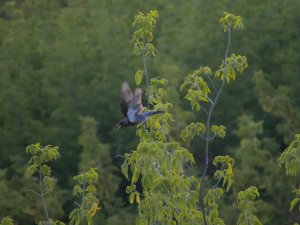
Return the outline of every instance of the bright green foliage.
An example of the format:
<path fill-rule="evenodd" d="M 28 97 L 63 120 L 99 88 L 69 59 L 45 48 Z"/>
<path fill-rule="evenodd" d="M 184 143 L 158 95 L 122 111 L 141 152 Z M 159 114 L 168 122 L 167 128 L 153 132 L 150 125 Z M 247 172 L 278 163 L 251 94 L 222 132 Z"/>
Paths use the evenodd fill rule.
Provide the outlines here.
<path fill-rule="evenodd" d="M 211 75 L 211 69 L 208 67 L 201 67 L 200 69 L 196 70 L 191 74 L 188 74 L 184 79 L 184 83 L 182 84 L 180 89 L 181 91 L 187 88 L 189 88 L 185 97 L 189 102 L 190 100 L 192 108 L 197 110 L 198 111 L 199 111 L 201 106 L 200 105 L 201 102 L 208 102 L 208 94 L 211 92 L 206 81 L 203 78 L 204 75 Z"/>
<path fill-rule="evenodd" d="M 135 81 L 136 85 L 140 85 L 141 81 L 142 83 L 144 73 L 143 70 L 138 70 L 135 74 Z"/>
<path fill-rule="evenodd" d="M 225 126 L 221 125 L 220 126 L 214 125 L 212 125 L 211 128 L 211 132 L 215 135 L 221 138 L 224 138 L 226 135 Z"/>
<path fill-rule="evenodd" d="M 160 140 L 158 141 L 165 142 L 165 134 L 169 132 L 170 127 L 169 126 L 169 122 L 173 120 L 172 114 L 169 112 L 172 108 L 172 104 L 168 102 L 163 102 L 167 95 L 166 90 L 165 90 L 168 83 L 166 79 L 160 78 L 154 78 L 150 80 L 149 93 L 149 101 L 152 105 L 154 110 L 163 110 L 166 112 L 162 115 L 151 116 L 147 119 L 146 127 L 152 130 L 149 133 L 148 130 L 143 129 L 143 127 L 139 127 L 136 132 L 138 136 L 140 136 L 142 140 L 147 141 Z M 160 118 L 160 120 L 157 119 Z"/>
<path fill-rule="evenodd" d="M 39 143 L 30 145 L 26 149 L 26 153 L 32 155 L 28 163 L 30 164 L 25 171 L 25 177 L 30 178 L 36 177 L 35 181 L 39 184 L 39 190 L 32 190 L 33 193 L 40 197 L 42 202 L 46 219 L 46 222 L 41 222 L 41 224 L 47 224 L 47 225 L 51 224 L 51 220 L 49 216 L 48 210 L 45 198 L 46 194 L 53 192 L 53 190 L 56 184 L 56 179 L 51 176 L 51 169 L 46 163 L 50 162 L 50 161 L 58 159 L 60 155 L 58 151 L 58 147 L 54 147 L 49 145 L 42 147 Z"/>
<path fill-rule="evenodd" d="M 181 133 L 181 137 L 185 140 L 188 137 L 194 138 L 194 136 L 202 135 L 204 134 L 206 130 L 206 126 L 203 123 L 197 122 L 196 123 L 192 122 L 192 123 L 187 126 L 187 127 L 183 129 Z"/>
<path fill-rule="evenodd" d="M 238 200 L 237 198 L 238 203 L 238 207 L 241 212 L 241 213 L 238 219 L 237 225 L 262 225 L 262 224 L 258 218 L 253 214 L 255 211 L 254 201 L 258 196 L 259 198 L 259 193 L 256 187 L 253 186 L 248 188 L 244 191 L 240 191 L 238 194 Z"/>
<path fill-rule="evenodd" d="M 278 162 L 281 168 L 283 166 L 288 177 L 289 176 L 296 176 L 297 172 L 299 172 L 300 166 L 300 134 L 296 134 L 294 139 L 291 143 L 284 151 L 280 156 L 278 159 Z M 295 205 L 299 205 L 299 212 L 300 210 L 300 188 L 298 188 L 292 191 L 296 195 L 294 199 L 291 201 L 290 206 L 290 211 L 291 211 L 297 206 Z"/>
<path fill-rule="evenodd" d="M 80 203 L 77 204 L 79 208 L 76 208 L 71 212 L 69 217 L 70 221 L 70 225 L 76 225 L 83 224 L 92 225 L 94 224 L 93 219 L 96 213 L 100 208 L 98 207 L 99 203 L 95 195 L 97 190 L 95 186 L 98 180 L 98 175 L 94 168 L 91 169 L 78 175 L 73 178 L 77 183 L 73 189 L 73 196 L 80 198 Z"/>
<path fill-rule="evenodd" d="M 14 222 L 11 218 L 7 217 L 5 217 L 1 219 L 0 224 L 1 225 L 13 225 L 14 223 L 12 222 Z"/>
<path fill-rule="evenodd" d="M 229 83 L 230 80 L 235 80 L 236 78 L 236 73 L 238 72 L 242 74 L 244 70 L 248 67 L 247 58 L 244 56 L 239 55 L 231 54 L 231 56 L 227 58 L 226 57 L 226 61 L 223 61 L 219 68 L 215 73 L 215 76 L 221 79 L 222 80 L 227 79 L 225 80 Z"/>
<path fill-rule="evenodd" d="M 130 193 L 129 200 L 132 204 L 135 200 L 139 205 L 139 216 L 137 220 L 137 224 L 143 224 L 138 221 L 149 221 L 145 224 L 151 224 L 156 221 L 160 221 L 164 224 L 172 224 L 175 217 L 179 224 L 194 224 L 190 221 L 198 221 L 197 217 L 201 216 L 200 212 L 195 209 L 198 202 L 198 195 L 199 183 L 195 177 L 185 177 L 183 171 L 182 165 L 189 162 L 193 163 L 194 160 L 191 154 L 177 143 L 169 142 L 165 145 L 164 143 L 157 141 L 142 141 L 138 146 L 136 151 L 125 155 L 126 159 L 122 167 L 122 171 L 128 178 L 128 166 L 132 174 L 131 179 L 132 185 L 127 188 L 127 193 Z M 140 195 L 135 188 L 135 184 L 140 177 L 143 188 L 143 198 L 140 202 Z M 167 149 L 167 160 L 165 149 Z"/>
<path fill-rule="evenodd" d="M 149 91 L 149 103 L 153 105 L 154 109 L 159 109 L 164 110 L 168 112 L 171 109 L 172 105 L 171 103 L 165 102 L 163 101 L 166 96 L 167 98 L 166 86 L 167 88 L 168 82 L 166 79 L 162 78 L 152 78 L 150 81 L 150 85 L 148 89 Z M 164 114 L 165 119 L 170 120 L 172 120 L 171 115 L 170 113 L 165 113 L 167 114 Z"/>
<path fill-rule="evenodd" d="M 297 205 L 298 205 L 299 211 L 300 213 L 300 188 L 293 190 L 293 193 L 295 193 L 296 197 L 291 201 L 290 206 L 290 211 L 292 211 L 296 206 Z"/>
<path fill-rule="evenodd" d="M 224 125 L 211 125 L 211 121 L 214 110 L 219 98 L 225 84 L 225 78 L 228 83 L 230 79 L 235 80 L 236 76 L 236 71 L 242 73 L 247 66 L 246 57 L 238 56 L 232 53 L 231 57 L 227 57 L 230 45 L 231 38 L 230 33 L 232 27 L 237 28 L 242 28 L 241 17 L 225 13 L 224 18 L 221 18 L 220 21 L 228 35 L 227 46 L 225 53 L 225 58 L 220 67 L 215 73 L 215 76 L 223 82 L 218 88 L 211 77 L 212 72 L 210 68 L 206 67 L 202 67 L 186 77 L 183 84 L 181 86 L 181 90 L 188 88 L 185 98 L 191 102 L 191 107 L 197 111 L 201 110 L 201 103 L 205 103 L 209 106 L 208 110 L 203 109 L 207 116 L 205 124 L 201 123 L 193 123 L 183 130 L 182 135 L 183 137 L 200 135 L 205 142 L 204 156 L 205 160 L 205 165 L 202 176 L 200 192 L 201 208 L 203 212 L 204 224 L 224 224 L 224 222 L 219 216 L 216 203 L 212 204 L 211 201 L 215 202 L 223 193 L 223 189 L 215 189 L 223 178 L 223 187 L 225 187 L 228 192 L 232 184 L 234 176 L 233 169 L 234 160 L 228 156 L 219 156 L 215 158 L 213 164 L 216 166 L 221 163 L 221 168 L 215 172 L 214 176 L 217 182 L 207 193 L 207 199 L 215 199 L 210 201 L 210 205 L 208 205 L 208 200 L 204 198 L 205 194 L 204 184 L 209 165 L 209 143 L 217 136 L 221 138 L 224 138 L 226 134 Z M 217 197 L 211 198 L 215 193 Z"/>
<path fill-rule="evenodd" d="M 50 177 L 51 175 L 51 169 L 46 163 L 59 158 L 60 156 L 59 152 L 58 151 L 58 147 L 54 147 L 49 145 L 42 147 L 38 142 L 37 144 L 33 144 L 28 146 L 26 149 L 27 154 L 28 154 L 32 155 L 28 163 L 31 164 L 26 168 L 25 175 L 28 178 L 30 178 L 37 174 L 39 183 L 41 181 L 43 185 L 46 193 L 52 192 L 55 185 L 56 181 L 54 178 Z"/>
<path fill-rule="evenodd" d="M 232 184 L 234 177 L 233 169 L 234 161 L 231 157 L 227 156 L 216 156 L 214 159 L 213 164 L 214 166 L 218 166 L 219 163 L 221 165 L 221 169 L 216 171 L 215 170 L 214 177 L 215 179 L 219 180 L 223 179 L 223 188 L 226 184 L 226 189 L 228 192 Z"/>
<path fill-rule="evenodd" d="M 224 191 L 220 188 L 215 188 L 217 189 L 210 189 L 207 193 L 204 199 L 204 202 L 206 206 L 207 221 L 209 225 L 225 225 L 224 221 L 219 217 L 218 206 L 217 202 L 223 195 Z"/>
<path fill-rule="evenodd" d="M 158 11 L 154 10 L 149 11 L 146 15 L 140 12 L 135 16 L 134 21 L 132 25 L 135 30 L 132 37 L 132 41 L 134 45 L 134 47 L 133 54 L 137 55 L 154 56 L 156 55 L 157 51 L 153 44 L 152 45 L 153 37 L 153 29 L 155 28 L 156 24 L 156 20 L 158 17 Z"/>
<path fill-rule="evenodd" d="M 170 110 L 172 105 L 165 101 L 167 95 L 166 91 L 167 79 L 153 78 L 150 82 L 149 86 L 147 86 L 149 101 L 154 110 L 165 110 L 164 114 L 149 117 L 146 124 L 139 126 L 136 133 L 140 138 L 140 142 L 135 150 L 125 154 L 125 160 L 121 168 L 123 174 L 131 181 L 131 185 L 127 187 L 126 191 L 129 195 L 129 201 L 132 205 L 135 201 L 138 205 L 139 215 L 136 221 L 136 224 L 176 224 L 184 225 L 185 224 L 198 224 L 203 221 L 202 214 L 197 208 L 199 201 L 198 191 L 200 187 L 199 181 L 193 176 L 185 176 L 183 165 L 194 164 L 194 159 L 192 154 L 186 149 L 182 147 L 176 142 L 167 142 L 167 135 L 170 129 L 169 122 L 173 120 Z M 149 21 L 141 12 L 135 19 L 134 25 L 139 24 L 137 21 Z M 144 191 L 141 194 L 136 188 L 136 183 L 140 180 Z M 155 20 L 151 20 L 150 25 L 153 25 Z M 152 41 L 152 36 L 145 40 Z M 145 71 L 146 69 L 146 63 L 143 59 Z M 142 24 L 143 29 L 147 31 L 144 24 Z M 138 34 L 135 30 L 134 37 Z M 137 54 L 142 54 L 140 49 Z M 148 16 L 154 11 L 151 11 Z"/>
<path fill-rule="evenodd" d="M 219 19 L 219 23 L 224 27 L 224 33 L 232 27 L 235 29 L 243 29 L 244 27 L 241 16 L 236 16 L 227 12 L 224 12 L 224 17 L 223 17 Z"/>
<path fill-rule="evenodd" d="M 280 156 L 278 159 L 278 162 L 280 166 L 283 166 L 288 176 L 296 176 L 298 170 L 299 172 L 300 168 L 300 134 L 296 134 L 295 137 L 295 138 L 291 143 L 284 151 Z"/>

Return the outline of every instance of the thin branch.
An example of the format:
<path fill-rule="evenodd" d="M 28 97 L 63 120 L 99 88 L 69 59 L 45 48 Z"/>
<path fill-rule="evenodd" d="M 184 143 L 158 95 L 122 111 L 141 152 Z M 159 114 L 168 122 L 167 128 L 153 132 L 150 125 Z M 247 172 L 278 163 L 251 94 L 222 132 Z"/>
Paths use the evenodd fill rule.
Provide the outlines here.
<path fill-rule="evenodd" d="M 203 112 L 207 113 L 205 114 L 208 115 L 208 111 L 202 106 L 199 108 L 204 111 Z"/>
<path fill-rule="evenodd" d="M 213 106 L 214 103 L 215 102 L 211 100 L 213 99 L 210 99 L 207 95 L 206 97 L 208 101 L 209 99 L 209 101 Z"/>
<path fill-rule="evenodd" d="M 205 165 L 203 173 L 201 178 L 200 189 L 200 193 L 202 205 L 202 211 L 204 220 L 204 224 L 207 225 L 207 223 L 204 210 L 205 209 L 204 198 L 204 180 L 208 170 L 208 165 L 209 161 L 208 156 L 209 147 L 210 137 L 210 129 L 211 118 L 214 111 L 214 109 L 217 103 L 221 93 L 224 87 L 225 83 L 225 79 L 224 79 L 218 91 L 209 111 L 208 116 L 206 123 L 206 131 L 205 150 Z M 226 74 L 226 60 L 227 58 L 230 45 L 230 32 L 231 28 L 230 26 L 227 30 L 228 34 L 227 39 L 227 47 L 226 47 L 224 63 L 225 64 L 224 71 L 225 69 L 224 73 Z"/>
<path fill-rule="evenodd" d="M 216 134 L 210 138 L 209 141 L 210 143 L 217 135 Z"/>
<path fill-rule="evenodd" d="M 199 135 L 202 139 L 206 141 L 206 137 L 203 136 L 199 134 Z"/>
<path fill-rule="evenodd" d="M 41 170 L 39 170 L 39 178 L 40 192 L 40 196 L 42 201 L 43 207 L 45 214 L 47 222 L 48 225 L 51 225 L 51 219 L 50 221 L 48 210 L 46 205 L 45 196 L 43 183 Z"/>
<path fill-rule="evenodd" d="M 163 113 L 162 124 L 164 139 L 165 150 L 165 154 L 166 164 L 168 168 L 168 155 L 167 140 L 165 126 L 164 122 L 165 116 Z"/>
<path fill-rule="evenodd" d="M 115 155 L 115 157 L 120 157 L 126 159 L 127 159 L 127 158 L 121 155 Z"/>
<path fill-rule="evenodd" d="M 31 192 L 36 195 L 40 197 L 41 197 L 41 194 L 40 194 L 36 192 L 31 189 L 27 190 L 25 190 Z"/>
<path fill-rule="evenodd" d="M 214 190 L 219 184 L 222 178 L 223 177 L 219 177 L 218 181 L 217 182 L 212 188 Z M 223 169 L 223 164 L 221 167 L 221 172 Z"/>
<path fill-rule="evenodd" d="M 206 76 L 209 80 L 213 88 L 216 93 L 218 92 L 215 86 L 213 81 L 210 77 L 210 75 L 206 74 L 205 73 Z"/>
<path fill-rule="evenodd" d="M 147 66 L 146 57 L 145 51 L 146 53 L 146 48 L 144 47 L 143 54 L 142 53 L 142 58 L 143 62 L 144 70 L 146 76 L 147 92 L 147 107 L 149 111 L 149 96 L 150 98 L 149 93 L 149 78 Z M 145 42 L 144 40 L 144 45 L 145 47 Z"/>
<path fill-rule="evenodd" d="M 219 184 L 222 178 L 223 177 L 220 177 L 217 182 L 212 188 L 213 191 Z"/>

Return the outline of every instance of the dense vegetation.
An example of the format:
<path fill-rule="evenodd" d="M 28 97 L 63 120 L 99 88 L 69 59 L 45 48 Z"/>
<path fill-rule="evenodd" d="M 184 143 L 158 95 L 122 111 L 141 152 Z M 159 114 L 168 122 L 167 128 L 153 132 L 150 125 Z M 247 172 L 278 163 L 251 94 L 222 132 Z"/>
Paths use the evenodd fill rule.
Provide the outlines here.
<path fill-rule="evenodd" d="M 50 177 L 48 183 L 52 192 L 45 196 L 51 218 L 67 222 L 72 211 L 76 221 L 76 210 L 88 206 L 85 216 L 93 216 L 95 224 L 129 225 L 146 220 L 158 224 L 150 209 L 161 198 L 166 204 L 160 209 L 164 212 L 162 224 L 168 224 L 177 212 L 175 207 L 165 207 L 173 204 L 171 197 L 162 193 L 170 192 L 158 187 L 172 186 L 176 193 L 193 193 L 192 200 L 177 199 L 187 210 L 184 218 L 179 216 L 175 220 L 195 219 L 195 224 L 203 224 L 203 204 L 208 207 L 206 213 L 215 212 L 218 198 L 218 216 L 227 224 L 236 224 L 243 211 L 245 202 L 251 204 L 260 195 L 255 204 L 257 218 L 264 224 L 280 225 L 300 222 L 298 206 L 300 191 L 291 192 L 299 186 L 299 172 L 297 165 L 299 154 L 299 136 L 295 137 L 300 128 L 300 85 L 298 81 L 300 50 L 298 25 L 300 21 L 300 1 L 251 1 L 247 0 L 231 1 L 135 1 L 75 0 L 25 0 L 15 1 L 8 0 L 0 2 L 0 149 L 0 218 L 7 216 L 14 219 L 15 224 L 29 225 L 46 220 L 40 194 L 33 192 L 39 183 L 27 178 L 40 173 Z M 195 99 L 186 97 L 189 81 L 203 75 L 215 74 L 224 59 L 227 42 L 227 37 L 218 21 L 225 10 L 243 17 L 244 30 L 233 31 L 228 58 L 232 52 L 247 56 L 248 66 L 241 76 L 237 68 L 235 81 L 230 80 L 229 86 L 221 76 L 226 74 L 221 66 L 217 88 L 224 83 L 219 99 L 211 100 L 216 106 L 211 116 L 212 124 L 219 125 L 210 131 L 223 139 L 216 138 L 210 143 L 209 152 L 205 155 L 206 141 L 201 138 L 201 134 L 211 138 L 209 131 L 196 121 L 207 122 L 207 114 L 198 107 Z M 151 85 L 149 90 L 156 98 L 148 99 L 145 90 L 143 96 L 146 107 L 148 100 L 156 107 L 167 111 L 164 117 L 156 116 L 148 123 L 149 134 L 142 128 L 133 127 L 116 130 L 114 124 L 122 117 L 119 107 L 120 86 L 123 81 L 128 81 L 132 87 L 136 87 L 135 79 L 145 89 Z M 134 47 L 141 36 L 135 33 L 140 27 L 137 19 L 138 11 L 147 12 L 152 9 L 158 10 L 159 16 L 152 11 L 156 24 L 150 29 L 154 36 L 144 43 L 150 43 L 149 52 Z M 100 200 L 91 198 L 89 204 L 81 202 L 75 205 L 78 189 L 90 170 L 92 175 L 90 193 Z M 60 147 L 54 155 L 27 164 L 32 154 L 55 149 L 47 144 Z M 159 169 L 157 177 L 151 175 L 152 171 L 137 164 L 137 162 L 158 161 L 165 167 Z M 203 180 L 213 177 L 215 172 L 214 162 L 220 170 L 217 184 L 221 189 L 224 176 L 232 166 L 234 177 L 228 176 L 223 190 L 215 187 L 216 180 Z M 144 70 L 146 58 L 148 78 L 155 78 L 147 85 L 145 75 L 141 83 L 139 70 Z M 175 149 L 169 158 L 163 154 L 166 149 Z M 209 109 L 210 103 L 203 102 L 202 109 Z M 199 204 L 198 212 L 191 211 L 188 207 L 195 208 Z M 191 139 L 195 130 L 200 135 Z M 150 138 L 155 138 L 158 143 L 151 143 Z M 293 199 L 294 208 L 290 210 L 290 204 Z M 92 168 L 97 168 L 99 179 Z M 193 112 L 187 99 L 193 103 Z M 171 178 L 179 178 L 175 181 L 168 183 Z M 127 181 L 127 165 L 130 169 Z M 186 159 L 182 165 L 181 155 Z M 208 159 L 207 171 L 204 162 Z M 76 176 L 81 170 L 86 172 Z M 219 219 L 214 224 L 222 224 Z M 181 224 L 194 224 L 189 221 Z M 205 200 L 201 195 L 207 193 Z M 283 164 L 284 170 L 277 165 Z M 135 203 L 140 203 L 139 210 Z"/>

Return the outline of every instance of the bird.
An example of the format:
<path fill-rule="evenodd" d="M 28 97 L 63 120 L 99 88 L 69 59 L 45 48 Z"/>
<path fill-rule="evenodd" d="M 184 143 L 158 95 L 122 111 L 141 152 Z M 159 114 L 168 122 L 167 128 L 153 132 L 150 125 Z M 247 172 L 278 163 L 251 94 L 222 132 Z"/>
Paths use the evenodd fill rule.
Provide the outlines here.
<path fill-rule="evenodd" d="M 150 116 L 158 114 L 162 114 L 165 112 L 161 110 L 153 111 L 143 112 L 143 107 L 141 99 L 142 93 L 142 89 L 140 88 L 136 88 L 134 93 L 133 95 L 131 91 L 128 83 L 124 82 L 121 87 L 120 107 L 122 112 L 124 116 L 124 118 L 119 121 L 116 125 L 117 128 L 136 125 L 142 123 L 140 124 L 144 124 L 149 116 Z"/>

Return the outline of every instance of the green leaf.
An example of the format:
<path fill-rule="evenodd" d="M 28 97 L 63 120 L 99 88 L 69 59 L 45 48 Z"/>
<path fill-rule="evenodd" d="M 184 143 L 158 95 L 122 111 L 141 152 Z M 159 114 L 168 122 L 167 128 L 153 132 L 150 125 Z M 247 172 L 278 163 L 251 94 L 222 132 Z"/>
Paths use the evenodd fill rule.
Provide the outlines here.
<path fill-rule="evenodd" d="M 132 205 L 134 202 L 135 193 L 133 191 L 131 194 L 130 192 L 129 201 Z"/>
<path fill-rule="evenodd" d="M 121 171 L 124 176 L 128 179 L 129 179 L 128 174 L 128 163 L 126 159 L 123 164 L 121 166 Z"/>
<path fill-rule="evenodd" d="M 136 169 L 135 169 L 133 174 L 131 182 L 132 184 L 137 182 L 137 181 L 139 177 L 139 171 Z"/>
<path fill-rule="evenodd" d="M 292 200 L 290 204 L 290 208 L 289 211 L 291 212 L 295 206 L 299 203 L 300 203 L 300 198 L 296 198 Z"/>
<path fill-rule="evenodd" d="M 138 70 L 135 74 L 135 81 L 136 85 L 140 85 L 140 83 L 141 83 L 143 79 L 144 71 L 142 70 Z"/>

